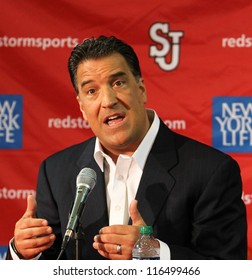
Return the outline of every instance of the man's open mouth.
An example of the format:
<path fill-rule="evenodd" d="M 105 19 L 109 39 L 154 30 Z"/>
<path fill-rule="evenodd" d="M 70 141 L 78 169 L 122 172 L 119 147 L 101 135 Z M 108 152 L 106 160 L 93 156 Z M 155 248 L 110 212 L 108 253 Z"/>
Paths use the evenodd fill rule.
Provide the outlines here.
<path fill-rule="evenodd" d="M 112 126 L 117 124 L 123 120 L 124 119 L 124 115 L 120 114 L 116 114 L 111 116 L 110 116 L 106 118 L 105 119 L 104 124 L 105 122 L 108 126 Z"/>

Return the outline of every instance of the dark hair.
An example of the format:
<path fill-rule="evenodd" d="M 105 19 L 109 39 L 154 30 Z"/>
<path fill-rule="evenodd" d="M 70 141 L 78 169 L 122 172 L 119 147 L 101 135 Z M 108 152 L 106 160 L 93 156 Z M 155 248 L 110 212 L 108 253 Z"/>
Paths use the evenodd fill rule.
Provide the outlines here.
<path fill-rule="evenodd" d="M 78 65 L 82 62 L 91 59 L 96 59 L 109 56 L 115 53 L 119 53 L 124 57 L 130 68 L 133 75 L 137 78 L 141 78 L 141 72 L 138 58 L 135 52 L 131 46 L 113 36 L 109 37 L 103 36 L 99 36 L 98 38 L 94 38 L 94 37 L 86 39 L 82 43 L 75 46 L 68 60 L 68 69 L 72 83 L 76 92 L 78 93 L 78 89 L 77 84 L 76 77 Z"/>

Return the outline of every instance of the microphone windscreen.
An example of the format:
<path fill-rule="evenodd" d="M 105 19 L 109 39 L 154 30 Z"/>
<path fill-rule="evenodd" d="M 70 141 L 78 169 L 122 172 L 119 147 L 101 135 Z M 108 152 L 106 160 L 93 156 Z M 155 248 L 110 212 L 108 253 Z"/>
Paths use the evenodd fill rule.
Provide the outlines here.
<path fill-rule="evenodd" d="M 79 187 L 83 185 L 89 186 L 90 188 L 90 190 L 92 190 L 96 183 L 97 177 L 96 173 L 93 169 L 89 168 L 83 168 L 79 173 L 76 179 L 76 186 Z"/>

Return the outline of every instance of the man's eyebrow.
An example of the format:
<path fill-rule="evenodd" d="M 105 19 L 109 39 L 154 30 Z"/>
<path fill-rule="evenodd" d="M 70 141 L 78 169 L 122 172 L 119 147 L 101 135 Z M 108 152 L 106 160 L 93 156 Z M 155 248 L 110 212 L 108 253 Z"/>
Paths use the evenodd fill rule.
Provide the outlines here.
<path fill-rule="evenodd" d="M 81 84 L 81 88 L 88 84 L 95 81 L 91 80 L 86 80 L 88 81 L 83 81 Z"/>
<path fill-rule="evenodd" d="M 120 77 L 128 75 L 124 72 L 122 71 L 118 71 L 120 72 L 117 72 L 113 74 L 112 73 L 109 77 L 109 79 L 114 79 Z M 81 84 L 81 88 L 85 86 L 90 83 L 95 82 L 95 81 L 91 79 L 89 80 L 83 81 Z"/>
<path fill-rule="evenodd" d="M 123 76 L 124 76 L 128 75 L 124 72 L 122 71 L 120 71 L 115 73 L 111 75 L 110 74 L 110 78 L 115 78 Z"/>

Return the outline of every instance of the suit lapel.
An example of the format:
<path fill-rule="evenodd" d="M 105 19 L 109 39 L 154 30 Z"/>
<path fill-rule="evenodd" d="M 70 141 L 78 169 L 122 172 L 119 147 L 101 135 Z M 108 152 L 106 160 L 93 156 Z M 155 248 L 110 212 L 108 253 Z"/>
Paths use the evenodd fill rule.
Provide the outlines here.
<path fill-rule="evenodd" d="M 148 157 L 140 183 L 136 197 L 138 201 L 138 208 L 146 224 L 153 225 L 158 216 L 172 189 L 174 187 L 175 181 L 169 172 L 172 168 L 177 162 L 176 149 L 175 151 L 174 133 L 167 128 L 161 120 L 159 131 L 150 153 Z"/>
<path fill-rule="evenodd" d="M 81 155 L 77 163 L 79 170 L 86 167 L 93 169 L 96 172 L 97 178 L 96 184 L 89 196 L 86 203 L 81 220 L 84 228 L 88 228 L 95 225 L 96 228 L 100 228 L 105 225 L 108 225 L 108 217 L 106 199 L 106 192 L 105 188 L 104 175 L 97 164 L 93 156 L 95 141 L 94 137 L 89 143 Z"/>

